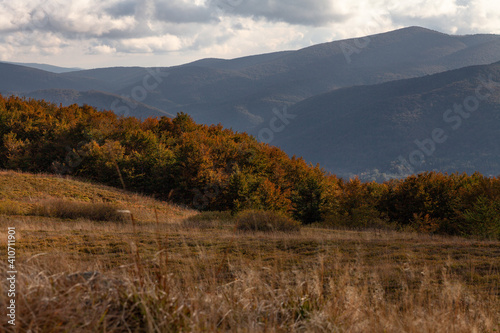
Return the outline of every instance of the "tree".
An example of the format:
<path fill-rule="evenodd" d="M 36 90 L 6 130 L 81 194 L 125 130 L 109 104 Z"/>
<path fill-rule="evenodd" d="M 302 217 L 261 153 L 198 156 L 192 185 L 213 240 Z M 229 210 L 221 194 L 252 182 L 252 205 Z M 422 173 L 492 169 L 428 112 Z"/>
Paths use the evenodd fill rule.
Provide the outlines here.
<path fill-rule="evenodd" d="M 322 181 L 313 176 L 308 176 L 298 184 L 297 188 L 292 200 L 293 204 L 293 216 L 305 224 L 308 224 L 321 221 L 323 216 L 322 211 L 325 201 L 323 196 L 324 188 Z"/>

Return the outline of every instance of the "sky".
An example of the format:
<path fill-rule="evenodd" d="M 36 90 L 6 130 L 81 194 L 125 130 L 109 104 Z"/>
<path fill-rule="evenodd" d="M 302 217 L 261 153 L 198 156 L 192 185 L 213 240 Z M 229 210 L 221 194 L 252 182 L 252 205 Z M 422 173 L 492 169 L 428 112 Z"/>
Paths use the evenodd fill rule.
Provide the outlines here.
<path fill-rule="evenodd" d="M 65 67 L 91 68 L 117 66 L 138 66 L 153 67 L 177 65 L 204 58 L 221 58 L 228 59 L 255 54 L 298 49 L 315 44 L 379 33 L 410 26 L 420 26 L 450 34 L 500 33 L 500 1 L 488 0 L 266 0 L 72 0 L 0 0 L 0 61 L 45 63 Z"/>

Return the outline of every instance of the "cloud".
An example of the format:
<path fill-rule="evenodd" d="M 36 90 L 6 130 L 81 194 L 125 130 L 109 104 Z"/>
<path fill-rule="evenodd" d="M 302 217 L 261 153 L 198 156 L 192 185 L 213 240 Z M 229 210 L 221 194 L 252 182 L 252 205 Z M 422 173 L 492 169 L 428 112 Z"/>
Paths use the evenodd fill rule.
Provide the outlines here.
<path fill-rule="evenodd" d="M 116 48 L 112 47 L 108 45 L 104 45 L 100 44 L 102 45 L 96 45 L 89 48 L 88 54 L 111 54 L 116 53 Z"/>
<path fill-rule="evenodd" d="M 143 5 L 143 1 L 126 0 L 124 1 L 109 1 L 105 9 L 106 13 L 114 17 L 133 16 L 136 14 L 136 8 Z"/>
<path fill-rule="evenodd" d="M 122 40 L 119 44 L 118 50 L 122 52 L 133 53 L 152 53 L 174 51 L 180 50 L 182 46 L 182 40 L 176 36 L 166 34 L 162 36 L 154 36 L 142 38 L 128 39 Z"/>
<path fill-rule="evenodd" d="M 0 61 L 6 61 L 11 60 L 13 55 L 15 54 L 15 48 L 11 45 L 5 43 L 1 43 L 0 46 Z"/>
<path fill-rule="evenodd" d="M 326 0 L 167 0 L 22 0 L 14 1 L 0 0 L 0 50 L 2 59 L 33 61 L 41 57 L 49 62 L 58 63 L 79 59 L 79 67 L 84 61 L 108 63 L 136 61 L 141 54 L 147 63 L 156 59 L 160 62 L 180 63 L 204 57 L 220 57 L 227 58 L 288 49 L 294 49 L 332 40 L 378 33 L 406 26 L 418 25 L 448 33 L 466 34 L 475 33 L 500 33 L 500 3 L 488 0 L 381 0 L 338 1 Z"/>
<path fill-rule="evenodd" d="M 308 0 L 310 1 L 296 0 L 281 1 L 271 0 L 213 0 L 209 3 L 218 9 L 223 13 L 227 15 L 238 15 L 246 17 L 253 17 L 273 22 L 283 22 L 293 24 L 316 26 L 320 26 L 332 22 L 344 21 L 351 13 L 343 10 L 342 6 L 338 6 L 338 2 L 329 0 Z"/>
<path fill-rule="evenodd" d="M 204 5 L 198 5 L 180 0 L 170 0 L 168 1 L 159 1 L 155 3 L 155 19 L 161 21 L 177 23 L 205 23 L 214 22 L 216 19 L 212 12 Z"/>

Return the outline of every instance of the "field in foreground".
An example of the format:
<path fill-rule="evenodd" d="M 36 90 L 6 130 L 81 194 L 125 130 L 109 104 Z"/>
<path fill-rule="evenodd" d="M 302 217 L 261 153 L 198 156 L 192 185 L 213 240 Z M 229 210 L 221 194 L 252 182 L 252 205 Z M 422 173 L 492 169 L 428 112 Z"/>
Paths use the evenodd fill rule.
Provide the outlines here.
<path fill-rule="evenodd" d="M 216 223 L 202 230 L 182 221 L 194 213 L 147 198 L 71 180 L 25 174 L 7 173 L 0 176 L 0 203 L 4 210 L 0 216 L 1 250 L 5 253 L 7 227 L 16 227 L 18 284 L 17 289 L 17 332 L 197 332 L 201 331 L 262 332 L 498 332 L 500 324 L 500 242 L 393 232 L 351 231 L 305 228 L 298 233 L 236 233 L 231 222 Z M 35 215 L 27 212 L 45 196 L 90 202 L 106 201 L 130 209 L 136 218 L 135 222 L 97 222 L 82 218 L 74 220 Z M 0 307 L 6 309 L 6 285 L 2 284 Z M 4 331 L 14 331 L 3 317 L 1 326 Z M 4 282 L 7 262 L 3 259 L 1 272 Z"/>

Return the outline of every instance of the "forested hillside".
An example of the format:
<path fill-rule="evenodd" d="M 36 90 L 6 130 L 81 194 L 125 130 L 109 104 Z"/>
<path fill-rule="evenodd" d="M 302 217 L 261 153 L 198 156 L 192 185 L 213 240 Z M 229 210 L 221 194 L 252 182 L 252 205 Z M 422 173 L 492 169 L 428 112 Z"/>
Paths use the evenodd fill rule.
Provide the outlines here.
<path fill-rule="evenodd" d="M 289 157 L 280 149 L 259 142 L 251 136 L 216 126 L 197 125 L 187 114 L 180 113 L 173 119 L 165 117 L 143 120 L 120 117 L 111 112 L 100 112 L 89 106 L 77 106 L 59 107 L 44 101 L 28 100 L 12 97 L 7 99 L 0 96 L 0 168 L 34 172 L 46 172 L 74 176 L 146 194 L 201 210 L 229 210 L 233 212 L 249 208 L 281 211 L 305 223 L 319 222 L 333 227 L 362 228 L 408 227 L 424 232 L 481 236 L 489 238 L 500 238 L 500 178 L 488 178 L 481 175 L 447 175 L 428 173 L 382 184 L 361 182 L 357 179 L 343 180 L 325 173 L 320 167 L 308 165 L 302 158 Z"/>
<path fill-rule="evenodd" d="M 432 170 L 444 172 L 464 172 L 471 173 L 478 171 L 486 175 L 497 176 L 500 172 L 500 126 L 500 62 L 488 65 L 467 67 L 428 76 L 373 85 L 366 85 L 340 89 L 305 100 L 288 109 L 288 113 L 296 117 L 275 138 L 273 143 L 289 153 L 293 153 L 320 164 L 324 168 L 342 176 L 355 174 L 365 179 L 376 178 L 386 180 L 390 177 L 400 177 L 415 173 Z M 443 141 L 433 143 L 432 151 L 422 148 L 421 142 L 429 142 L 434 129 L 442 129 Z M 417 162 L 416 155 L 420 156 Z"/>

